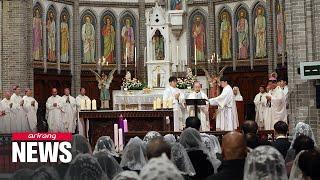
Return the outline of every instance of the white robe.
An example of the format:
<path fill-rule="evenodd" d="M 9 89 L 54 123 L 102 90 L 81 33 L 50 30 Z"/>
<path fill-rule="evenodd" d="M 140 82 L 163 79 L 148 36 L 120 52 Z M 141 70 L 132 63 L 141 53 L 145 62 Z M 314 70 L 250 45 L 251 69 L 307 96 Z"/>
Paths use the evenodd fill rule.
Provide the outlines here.
<path fill-rule="evenodd" d="M 65 131 L 72 133 L 74 133 L 76 127 L 77 111 L 77 106 L 76 99 L 73 97 L 69 95 L 69 96 L 64 95 L 62 98 L 64 102 L 65 107 L 64 108 L 63 119 Z M 67 102 L 67 98 L 69 97 L 69 102 Z"/>
<path fill-rule="evenodd" d="M 87 96 L 78 95 L 76 98 L 77 107 L 77 111 L 78 125 L 79 134 L 84 136 L 88 137 L 89 121 L 86 122 L 86 126 L 87 128 L 88 129 L 84 130 L 84 120 L 81 118 L 80 120 L 79 113 L 81 109 L 80 104 L 81 106 L 81 101 L 84 100 L 89 100 L 91 99 Z"/>
<path fill-rule="evenodd" d="M 17 132 L 28 131 L 30 130 L 29 123 L 27 121 L 27 116 L 25 108 L 25 105 L 21 106 L 20 104 L 23 100 L 21 96 L 19 96 L 14 93 L 13 93 L 10 99 L 13 104 L 13 108 L 16 109 L 15 114 L 16 122 L 15 126 L 13 123 L 12 125 L 17 127 L 13 129 L 13 132 Z"/>
<path fill-rule="evenodd" d="M 62 98 L 58 95 L 49 97 L 46 103 L 46 114 L 48 126 L 48 131 L 53 132 L 64 132 L 65 130 L 63 126 L 63 121 L 62 116 L 64 111 L 63 110 L 64 104 Z M 57 105 L 55 108 L 53 105 L 55 102 Z"/>
<path fill-rule="evenodd" d="M 207 101 L 205 105 L 198 106 L 198 116 L 201 122 L 201 131 L 210 131 L 209 113 L 209 105 Z M 200 91 L 199 93 L 194 92 L 190 93 L 187 99 L 204 99 L 208 100 L 208 98 L 206 94 Z M 189 116 L 195 116 L 195 110 L 194 106 L 187 106 L 188 112 L 189 112 Z"/>
<path fill-rule="evenodd" d="M 11 103 L 10 100 L 4 99 L 0 102 L 0 111 L 5 111 L 5 115 L 0 116 L 0 133 L 11 133 L 11 123 L 12 117 L 14 114 L 13 109 L 11 109 L 9 104 Z"/>
<path fill-rule="evenodd" d="M 235 100 L 236 101 L 243 101 L 243 96 L 242 98 L 241 94 L 237 94 L 237 96 L 236 94 L 234 98 Z"/>
<path fill-rule="evenodd" d="M 218 96 L 214 98 L 209 99 L 210 106 L 211 105 L 218 106 L 217 114 L 216 119 L 216 129 L 219 129 L 223 131 L 232 131 L 238 127 L 239 125 L 237 112 L 236 103 L 235 103 L 233 91 L 229 84 L 223 88 L 223 89 L 222 93 Z"/>
<path fill-rule="evenodd" d="M 273 130 L 274 128 L 273 129 L 272 116 L 272 109 L 270 105 L 270 103 L 266 102 L 265 101 L 266 110 L 265 108 L 264 123 L 264 129 L 267 130 Z M 267 94 L 266 92 L 266 96 L 271 96 L 270 91 Z"/>
<path fill-rule="evenodd" d="M 24 106 L 26 110 L 27 114 L 27 118 L 29 125 L 31 131 L 33 132 L 37 132 L 37 114 L 38 104 L 36 100 L 32 97 L 24 96 L 23 98 L 24 102 Z M 32 101 L 35 101 L 34 106 L 31 105 Z"/>
<path fill-rule="evenodd" d="M 270 91 L 271 97 L 271 107 L 272 113 L 271 111 L 272 119 L 272 127 L 276 122 L 280 121 L 283 121 L 287 123 L 287 116 L 286 103 L 286 99 L 282 89 L 278 86 L 273 90 Z"/>
<path fill-rule="evenodd" d="M 265 120 L 265 116 L 267 108 L 266 105 L 267 101 L 266 97 L 267 93 L 261 93 L 261 92 L 257 94 L 254 99 L 255 109 L 256 114 L 255 119 L 255 120 L 260 128 L 264 127 Z"/>
<path fill-rule="evenodd" d="M 184 107 L 183 108 L 184 97 L 183 93 L 180 90 L 180 89 L 169 86 L 169 87 L 166 88 L 163 94 L 163 102 L 172 99 L 173 101 L 174 120 L 174 131 L 181 131 L 185 125 L 185 121 L 183 117 L 182 110 Z M 176 93 L 177 94 L 180 93 L 179 100 L 179 102 L 175 97 Z"/>

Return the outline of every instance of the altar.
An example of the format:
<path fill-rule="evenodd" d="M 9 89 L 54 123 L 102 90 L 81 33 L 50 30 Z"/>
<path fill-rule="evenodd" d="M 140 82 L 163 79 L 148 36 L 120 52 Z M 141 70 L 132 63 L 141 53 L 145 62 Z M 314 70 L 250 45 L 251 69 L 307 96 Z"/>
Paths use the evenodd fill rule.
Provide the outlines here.
<path fill-rule="evenodd" d="M 128 129 L 129 132 L 144 131 L 152 131 L 150 130 L 159 131 L 173 131 L 173 110 L 166 109 L 168 110 L 126 110 L 128 111 L 122 110 L 108 110 L 86 111 L 80 111 L 79 116 L 84 119 L 85 123 L 83 124 L 88 124 L 85 122 L 89 121 L 89 129 L 88 138 L 91 145 L 94 145 L 99 137 L 104 136 L 109 136 L 113 139 L 114 134 L 113 130 L 114 124 L 118 123 L 119 117 L 121 115 L 127 119 Z M 87 129 L 86 125 L 84 128 Z"/>

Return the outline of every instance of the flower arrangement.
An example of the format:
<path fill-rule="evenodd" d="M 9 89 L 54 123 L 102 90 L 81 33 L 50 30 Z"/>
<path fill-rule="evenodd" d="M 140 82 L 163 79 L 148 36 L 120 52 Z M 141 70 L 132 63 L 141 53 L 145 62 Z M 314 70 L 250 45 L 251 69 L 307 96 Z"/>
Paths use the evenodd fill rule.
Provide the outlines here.
<path fill-rule="evenodd" d="M 186 77 L 184 78 L 177 78 L 177 88 L 182 89 L 188 89 L 186 88 L 191 87 L 196 80 L 196 77 L 192 74 L 192 70 L 189 68 L 188 67 Z"/>
<path fill-rule="evenodd" d="M 139 80 L 135 78 L 131 79 L 129 79 L 125 78 L 124 80 L 123 78 L 123 84 L 122 82 L 123 87 L 128 89 L 129 90 L 144 90 L 142 89 L 146 86 L 145 83 L 140 82 Z"/>

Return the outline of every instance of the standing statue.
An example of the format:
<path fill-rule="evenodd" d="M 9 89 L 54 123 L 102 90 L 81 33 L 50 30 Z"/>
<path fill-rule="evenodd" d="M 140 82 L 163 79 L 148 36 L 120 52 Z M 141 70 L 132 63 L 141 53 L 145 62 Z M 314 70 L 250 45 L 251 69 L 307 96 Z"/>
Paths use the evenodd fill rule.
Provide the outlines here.
<path fill-rule="evenodd" d="M 107 76 L 103 73 L 102 72 L 101 76 L 96 72 L 92 70 L 90 71 L 93 72 L 95 74 L 97 82 L 98 82 L 98 87 L 100 90 L 100 91 L 101 109 L 105 109 L 109 108 L 110 93 L 109 91 L 110 85 L 113 79 L 113 75 L 116 70 L 116 68 L 109 73 L 109 76 Z"/>

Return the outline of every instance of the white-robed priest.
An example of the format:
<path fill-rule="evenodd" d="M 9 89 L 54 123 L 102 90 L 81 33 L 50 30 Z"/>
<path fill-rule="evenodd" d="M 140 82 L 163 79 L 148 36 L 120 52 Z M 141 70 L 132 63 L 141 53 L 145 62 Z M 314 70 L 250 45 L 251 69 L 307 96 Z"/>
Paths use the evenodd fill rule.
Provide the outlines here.
<path fill-rule="evenodd" d="M 65 130 L 63 126 L 63 122 L 64 104 L 62 99 L 61 96 L 59 96 L 56 88 L 52 88 L 52 96 L 49 97 L 46 103 L 46 114 L 48 126 L 48 131 L 53 132 L 65 132 Z"/>
<path fill-rule="evenodd" d="M 64 106 L 63 121 L 64 127 L 66 132 L 74 133 L 76 128 L 77 110 L 77 106 L 76 99 L 70 95 L 70 91 L 69 88 L 65 88 L 64 91 L 64 96 L 62 96 L 62 98 L 64 102 Z"/>
<path fill-rule="evenodd" d="M 87 129 L 85 131 L 84 129 L 85 125 L 84 127 L 84 120 L 81 118 L 80 120 L 79 113 L 81 109 L 81 101 L 91 100 L 90 99 L 89 97 L 85 95 L 86 93 L 86 92 L 85 88 L 81 87 L 83 88 L 80 88 L 80 94 L 76 97 L 77 109 L 78 126 L 79 134 L 84 136 L 88 137 L 89 121 L 87 121 L 86 125 Z"/>
<path fill-rule="evenodd" d="M 232 131 L 238 127 L 239 125 L 237 111 L 236 105 L 234 97 L 233 90 L 229 84 L 230 82 L 226 77 L 222 77 L 219 84 L 223 89 L 221 94 L 218 96 L 214 98 L 209 99 L 210 106 L 211 105 L 218 106 L 216 120 L 216 128 L 217 130 L 228 131 Z"/>
<path fill-rule="evenodd" d="M 260 129 L 262 128 L 266 128 L 265 125 L 265 118 L 267 111 L 267 100 L 266 98 L 267 94 L 264 86 L 262 84 L 259 88 L 259 93 L 255 96 L 254 100 L 256 116 L 255 114 L 255 120 L 257 123 Z"/>
<path fill-rule="evenodd" d="M 184 105 L 184 96 L 182 92 L 177 87 L 177 78 L 172 76 L 172 77 L 169 78 L 169 85 L 165 90 L 163 96 L 163 102 L 167 102 L 172 100 L 173 104 L 174 118 L 174 131 L 179 131 L 183 130 L 184 123 L 183 118 L 182 109 Z"/>
<path fill-rule="evenodd" d="M 27 114 L 27 118 L 29 125 L 31 131 L 33 132 L 37 132 L 37 117 L 38 103 L 32 96 L 32 90 L 28 88 L 25 91 L 25 96 L 23 97 L 25 109 Z"/>
<path fill-rule="evenodd" d="M 17 132 L 28 131 L 30 130 L 29 124 L 27 121 L 27 116 L 24 104 L 24 101 L 22 97 L 20 96 L 21 92 L 21 88 L 18 86 L 14 86 L 13 89 L 13 93 L 10 99 L 13 104 L 13 108 L 16 109 L 15 114 L 16 122 L 15 127 L 13 132 Z"/>
<path fill-rule="evenodd" d="M 0 120 L 0 132 L 3 133 L 10 133 L 15 131 L 16 125 L 15 111 L 17 111 L 13 108 L 13 104 L 10 99 L 11 98 L 11 94 L 10 91 L 5 91 L 4 93 L 4 97 L 1 102 L 0 109 L 0 115 L 1 113 Z"/>
<path fill-rule="evenodd" d="M 198 110 L 197 117 L 199 118 L 201 122 L 201 126 L 200 130 L 203 131 L 210 131 L 209 114 L 209 104 L 210 103 L 206 102 L 206 105 L 202 105 L 198 106 Z M 193 92 L 188 95 L 187 99 L 204 99 L 208 100 L 208 99 L 207 95 L 203 92 L 201 90 L 201 83 L 197 81 L 193 83 Z M 195 107 L 193 106 L 187 106 L 188 112 L 189 112 L 189 116 L 196 116 L 195 113 Z"/>

